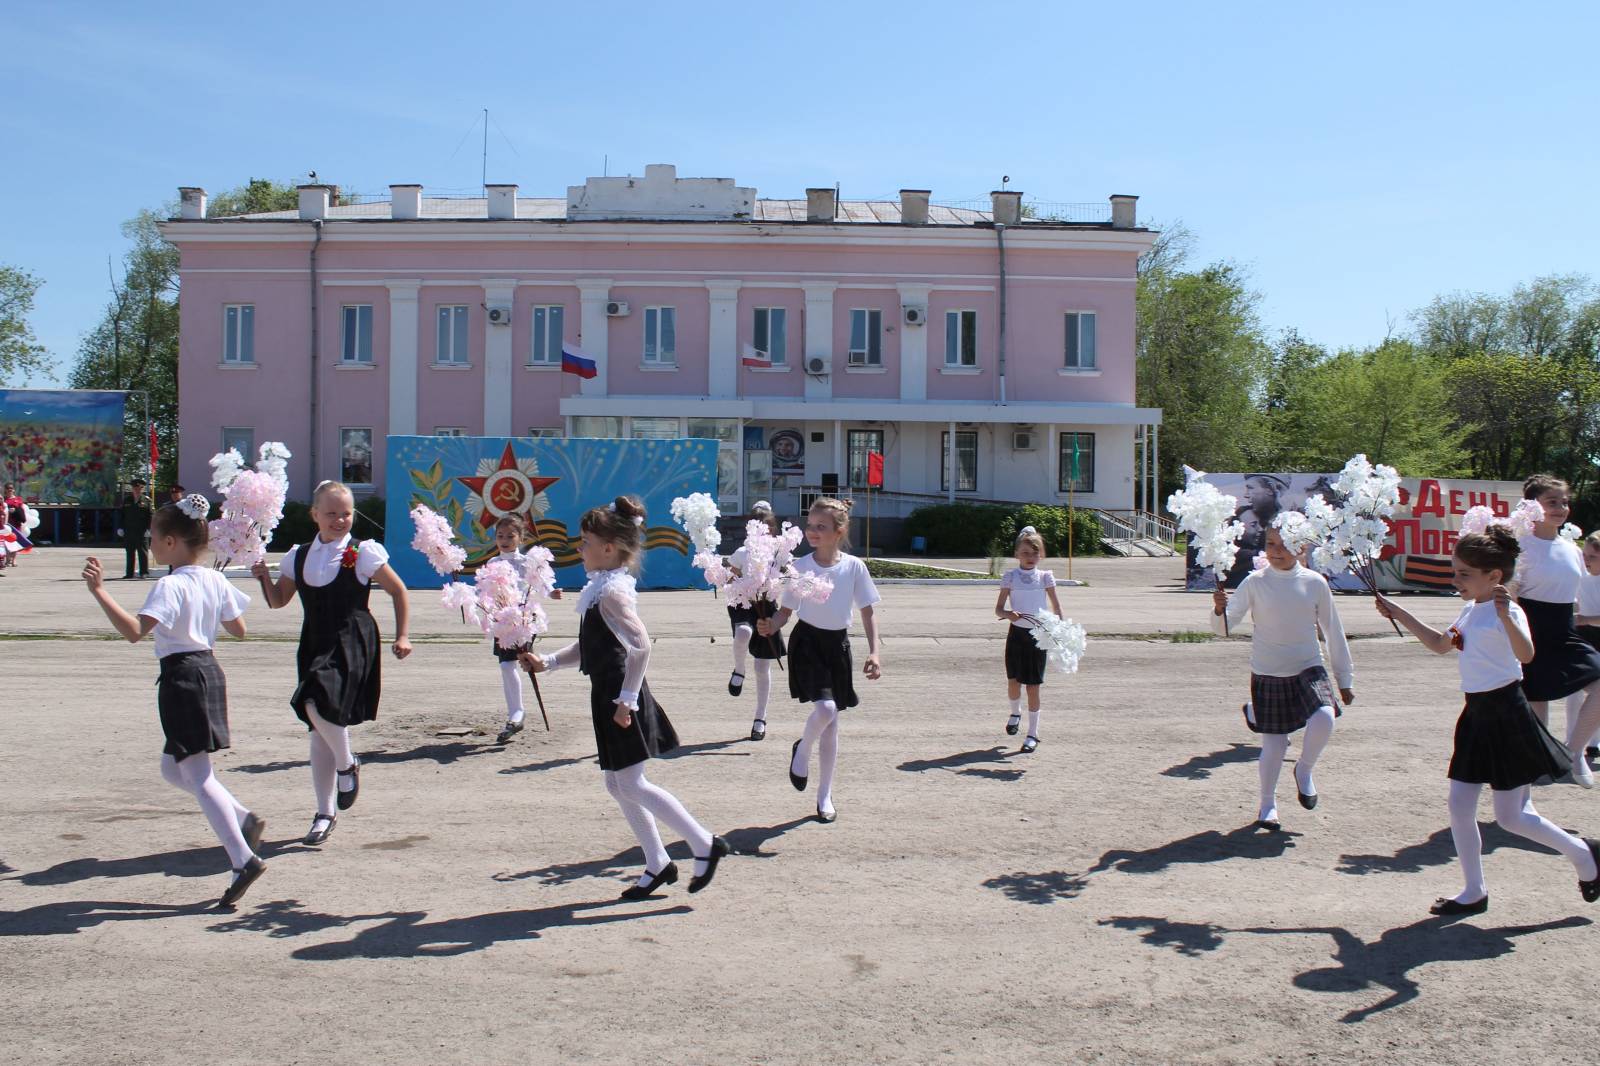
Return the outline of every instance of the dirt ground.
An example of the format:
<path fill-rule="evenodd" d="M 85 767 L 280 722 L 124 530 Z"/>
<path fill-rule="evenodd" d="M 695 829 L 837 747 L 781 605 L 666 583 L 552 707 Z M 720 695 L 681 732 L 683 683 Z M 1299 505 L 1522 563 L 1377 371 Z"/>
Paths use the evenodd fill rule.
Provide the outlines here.
<path fill-rule="evenodd" d="M 1460 887 L 1446 823 L 1444 773 L 1458 701 L 1453 663 L 1393 637 L 1363 597 L 1338 601 L 1356 642 L 1357 692 L 1319 769 L 1320 807 L 1301 811 L 1287 771 L 1279 795 L 1286 833 L 1253 832 L 1257 748 L 1238 711 L 1247 683 L 1247 642 L 1173 643 L 1165 633 L 1205 628 L 1208 599 L 1181 592 L 1177 560 L 1082 560 L 1062 606 L 1092 633 L 1082 672 L 1047 682 L 1042 747 L 1026 757 L 1004 733 L 1002 627 L 990 620 L 994 588 L 886 587 L 884 676 L 844 718 L 835 825 L 810 821 L 815 796 L 791 790 L 784 765 L 805 709 L 776 699 L 766 742 L 748 742 L 751 693 L 729 698 L 726 615 L 707 593 L 646 593 L 642 612 L 656 639 L 650 680 L 688 747 L 649 771 L 735 847 L 709 891 L 689 897 L 683 883 L 642 904 L 616 900 L 642 860 L 596 769 L 583 678 L 563 672 L 544 683 L 554 731 L 536 724 L 505 748 L 492 743 L 504 711 L 493 657 L 426 593 L 416 595 L 415 656 L 385 666 L 383 713 L 356 734 L 365 765 L 360 799 L 320 850 L 299 845 L 312 811 L 305 736 L 287 706 L 299 609 L 251 608 L 252 640 L 224 643 L 235 747 L 216 758 L 223 781 L 268 821 L 268 871 L 235 913 L 214 911 L 228 862 L 192 801 L 159 779 L 152 648 L 118 643 L 76 578 L 83 551 L 38 551 L 0 582 L 6 694 L 0 772 L 0 1041 L 7 1063 L 294 1063 L 1351 1062 L 1405 1057 L 1430 1063 L 1595 1061 L 1597 907 L 1582 904 L 1568 863 L 1486 825 L 1491 911 L 1454 924 L 1427 916 L 1429 902 Z M 1537 791 L 1537 805 L 1560 824 L 1600 834 L 1600 797 L 1558 785 Z M 1414 598 L 1426 618 L 1448 621 L 1454 600 Z M 149 585 L 115 581 L 113 595 L 136 609 Z M 557 607 L 558 633 L 573 634 L 577 617 Z"/>

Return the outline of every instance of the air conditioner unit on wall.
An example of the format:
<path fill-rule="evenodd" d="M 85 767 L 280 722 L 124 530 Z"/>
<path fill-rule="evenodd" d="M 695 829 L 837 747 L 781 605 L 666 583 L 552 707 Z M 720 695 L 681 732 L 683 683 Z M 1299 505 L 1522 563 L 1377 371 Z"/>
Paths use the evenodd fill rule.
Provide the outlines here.
<path fill-rule="evenodd" d="M 819 356 L 814 356 L 807 359 L 806 364 L 807 373 L 814 375 L 822 375 L 826 373 L 828 368 L 827 360 Z"/>
<path fill-rule="evenodd" d="M 926 324 L 927 314 L 927 309 L 919 305 L 905 305 L 903 309 L 904 313 L 904 320 L 907 325 L 921 326 Z"/>
<path fill-rule="evenodd" d="M 490 325 L 504 326 L 510 325 L 512 313 L 510 308 L 502 307 L 490 307 L 487 313 L 487 319 Z"/>
<path fill-rule="evenodd" d="M 1034 432 L 1028 430 L 1018 430 L 1013 432 L 1012 439 L 1012 449 L 1018 451 L 1030 451 L 1036 448 Z"/>
<path fill-rule="evenodd" d="M 606 305 L 606 314 L 610 317 L 622 317 L 629 315 L 629 306 L 627 302 L 619 301 L 609 301 Z"/>

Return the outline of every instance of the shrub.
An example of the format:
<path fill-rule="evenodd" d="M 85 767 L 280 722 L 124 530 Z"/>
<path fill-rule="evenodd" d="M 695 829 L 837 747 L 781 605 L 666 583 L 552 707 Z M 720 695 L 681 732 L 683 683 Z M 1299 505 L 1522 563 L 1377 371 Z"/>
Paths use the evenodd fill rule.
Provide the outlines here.
<path fill-rule="evenodd" d="M 289 501 L 285 504 L 283 517 L 269 545 L 270 551 L 281 552 L 294 545 L 307 543 L 317 532 L 315 522 L 311 516 L 309 501 Z M 358 539 L 384 539 L 383 523 L 386 503 L 381 497 L 366 497 L 357 502 L 353 533 Z"/>
<path fill-rule="evenodd" d="M 1066 554 L 1068 515 L 1066 508 L 1040 504 L 1006 505 L 956 503 L 919 507 L 907 517 L 905 532 L 907 537 L 924 536 L 930 552 L 943 555 L 1011 557 L 1017 532 L 1027 525 L 1035 526 L 1045 541 L 1047 555 L 1060 556 Z M 1072 513 L 1074 555 L 1100 554 L 1100 526 L 1097 516 L 1091 511 L 1076 509 Z"/>

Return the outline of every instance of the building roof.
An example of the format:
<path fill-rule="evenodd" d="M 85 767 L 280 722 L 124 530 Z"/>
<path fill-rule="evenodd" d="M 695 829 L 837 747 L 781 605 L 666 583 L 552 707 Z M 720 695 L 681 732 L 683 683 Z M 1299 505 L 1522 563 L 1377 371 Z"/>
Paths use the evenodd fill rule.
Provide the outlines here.
<path fill-rule="evenodd" d="M 1109 206 L 1102 204 L 1066 204 L 1058 205 L 1039 205 L 1040 217 L 1024 218 L 1024 225 L 1064 225 L 1106 227 L 1110 225 Z M 448 198 L 422 197 L 420 219 L 442 221 L 488 220 L 488 200 L 483 197 Z M 901 203 L 893 200 L 840 201 L 835 224 L 901 224 Z M 749 221 L 760 223 L 805 223 L 807 219 L 807 200 L 757 199 L 755 217 Z M 929 205 L 929 225 L 965 226 L 990 225 L 992 212 L 971 207 L 935 204 Z M 566 198 L 517 198 L 517 221 L 567 221 L 568 204 Z M 377 201 L 328 207 L 327 218 L 334 221 L 390 221 L 390 201 Z M 293 221 L 300 218 L 298 210 L 290 210 L 206 219 L 210 221 L 251 222 Z M 620 218 L 616 221 L 649 222 L 645 218 Z"/>

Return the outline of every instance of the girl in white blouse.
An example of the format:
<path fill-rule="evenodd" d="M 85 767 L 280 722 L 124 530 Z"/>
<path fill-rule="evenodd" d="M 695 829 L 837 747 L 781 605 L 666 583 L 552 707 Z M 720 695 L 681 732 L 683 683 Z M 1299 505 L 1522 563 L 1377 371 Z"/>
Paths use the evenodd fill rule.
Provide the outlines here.
<path fill-rule="evenodd" d="M 1046 665 L 1046 652 L 1032 637 L 1038 613 L 1047 608 L 1059 617 L 1061 613 L 1054 573 L 1038 566 L 1044 555 L 1044 540 L 1033 526 L 1025 526 L 1014 543 L 1018 566 L 1005 572 L 995 606 L 997 618 L 1010 621 L 1004 651 L 1010 713 L 1005 729 L 1008 735 L 1017 735 L 1021 720 L 1021 702 L 1024 688 L 1027 696 L 1029 715 L 1028 729 L 1021 751 L 1026 754 L 1035 751 L 1039 743 L 1041 692 Z"/>

